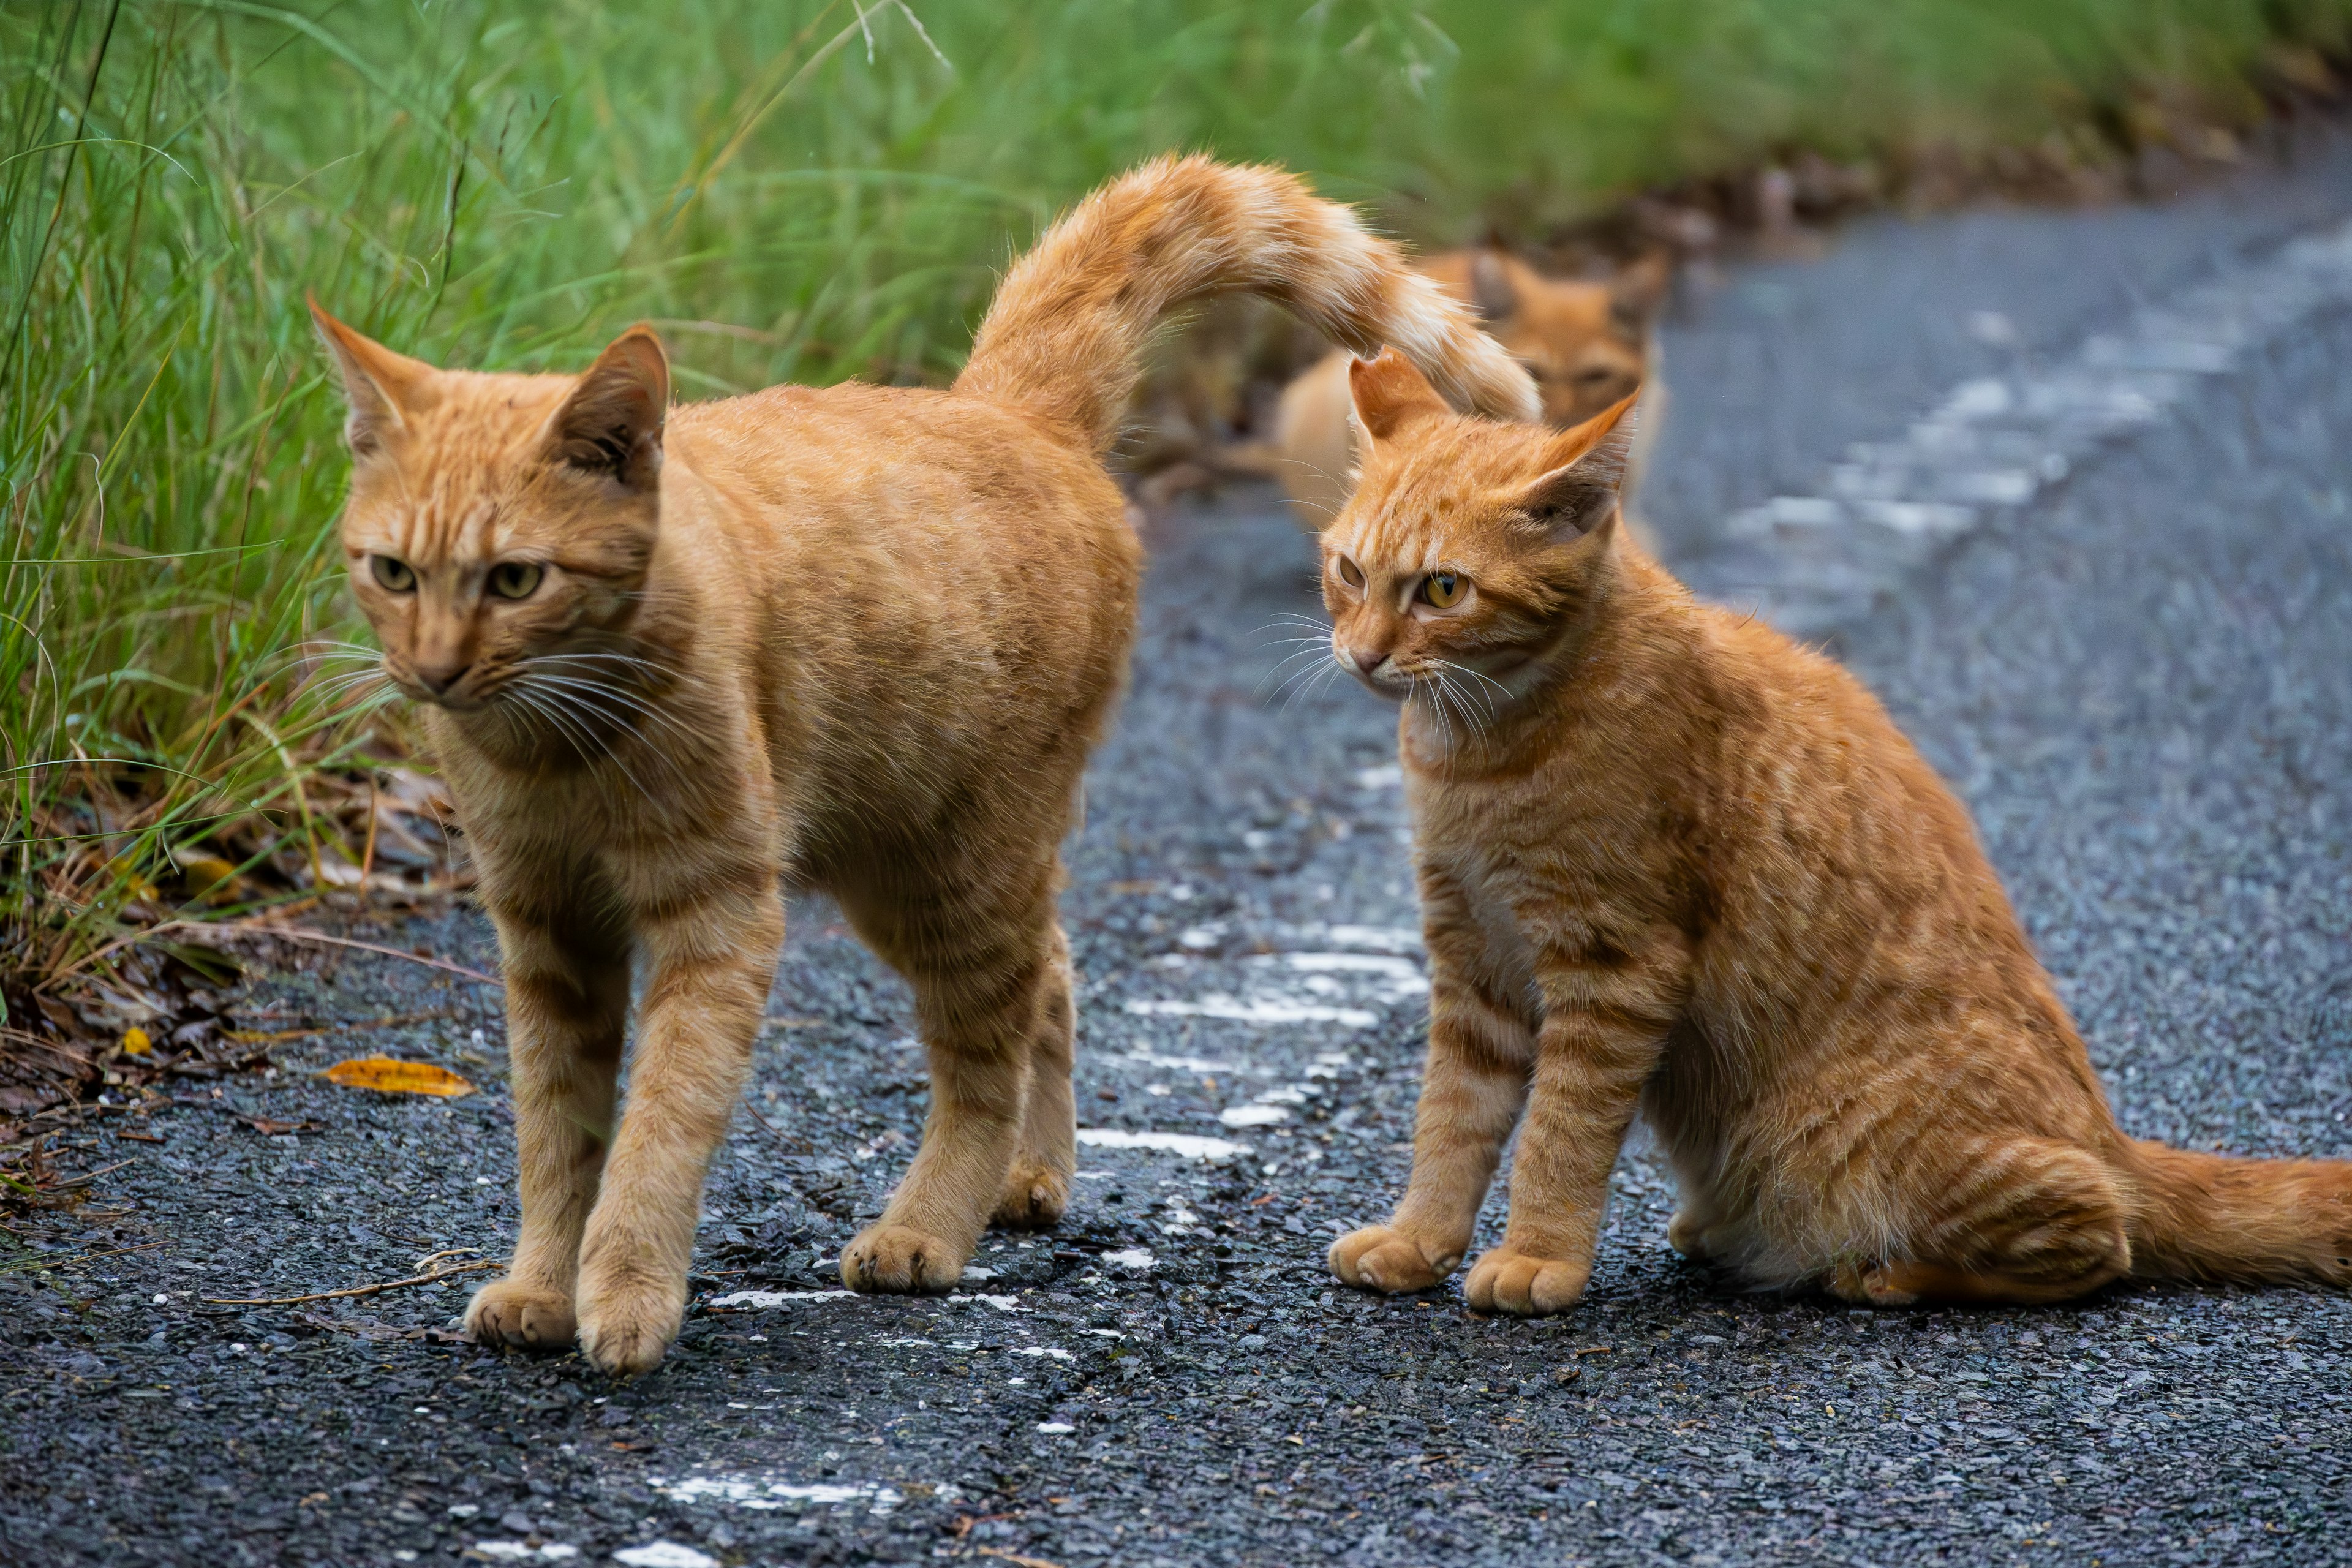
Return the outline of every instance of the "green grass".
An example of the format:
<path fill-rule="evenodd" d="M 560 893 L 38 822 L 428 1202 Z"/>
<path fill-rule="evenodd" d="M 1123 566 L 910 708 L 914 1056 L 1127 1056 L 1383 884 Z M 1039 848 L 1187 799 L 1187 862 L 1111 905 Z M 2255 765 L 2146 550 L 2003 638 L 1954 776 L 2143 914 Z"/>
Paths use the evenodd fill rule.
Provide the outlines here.
<path fill-rule="evenodd" d="M 319 792 L 374 749 L 383 714 L 338 710 L 322 644 L 361 637 L 340 590 L 331 533 L 343 477 L 338 408 L 299 305 L 304 289 L 405 351 L 475 366 L 571 366 L 631 319 L 664 326 L 688 395 L 856 375 L 934 380 L 952 374 L 998 270 L 1055 210 L 1121 165 L 1169 147 L 1287 162 L 1422 241 L 1458 240 L 1494 223 L 1530 235 L 1656 184 L 1736 170 L 1801 147 L 1845 156 L 2100 137 L 2156 95 L 2252 113 L 2249 80 L 2275 43 L 2341 44 L 2352 0 L 1457 0 L 1218 5 L 1187 0 L 910 0 L 912 7 L 818 0 L 380 0 L 160 4 L 0 0 L 0 969 L 19 999 L 37 977 L 99 971 L 122 931 L 184 912 L 175 852 L 303 859 L 339 827 Z"/>

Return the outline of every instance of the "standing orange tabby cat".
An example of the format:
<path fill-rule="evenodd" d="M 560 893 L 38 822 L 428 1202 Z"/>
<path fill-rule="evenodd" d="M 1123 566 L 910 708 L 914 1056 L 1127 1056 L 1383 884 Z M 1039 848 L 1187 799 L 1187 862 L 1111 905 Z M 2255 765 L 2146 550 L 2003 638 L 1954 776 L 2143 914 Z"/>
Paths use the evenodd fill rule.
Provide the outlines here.
<path fill-rule="evenodd" d="M 1354 402 L 1368 438 L 1361 488 L 1322 540 L 1335 656 L 1377 691 L 1404 702 L 1401 731 L 1434 994 L 1410 1187 L 1391 1220 L 1337 1241 L 1330 1267 L 1346 1282 L 1388 1292 L 1429 1288 L 1460 1263 L 1504 1144 L 1520 1120 L 1505 1241 L 1475 1261 L 1465 1291 L 1476 1309 L 1535 1314 L 1567 1309 L 1586 1289 L 1611 1170 L 1637 1108 L 1658 1131 L 1683 1188 L 1670 1241 L 1759 1286 L 1818 1286 L 1853 1301 L 2053 1301 L 2125 1277 L 2352 1284 L 2352 1163 L 2230 1159 L 2134 1141 L 2119 1131 L 2076 1032 L 2022 933 L 1964 811 L 1857 680 L 1758 622 L 1702 605 L 1627 538 L 1617 509 L 1629 405 L 1561 435 L 1454 416 L 1404 362 L 1389 355 L 1353 369 Z"/>
<path fill-rule="evenodd" d="M 466 1321 L 477 1338 L 533 1347 L 580 1344 L 600 1367 L 631 1373 L 655 1365 L 679 1327 L 704 1173 L 734 1110 L 774 971 L 788 884 L 830 892 L 860 935 L 909 980 L 932 1068 L 932 1109 L 917 1157 L 881 1219 L 843 1250 L 842 1279 L 857 1290 L 940 1290 L 955 1282 L 984 1224 L 1049 1225 L 1061 1215 L 1074 1164 L 1070 966 L 1054 906 L 1079 774 L 1120 683 L 1135 616 L 1139 548 L 1101 463 L 1145 338 L 1164 311 L 1220 288 L 1265 293 L 1352 342 L 1402 344 L 1468 402 L 1512 416 L 1533 408 L 1528 378 L 1388 247 L 1285 174 L 1189 160 L 1152 163 L 1088 198 L 1012 270 L 954 388 L 790 387 L 670 411 L 667 361 L 650 330 L 627 331 L 581 377 L 446 372 L 390 352 L 319 313 L 347 386 L 354 472 L 341 533 L 356 594 L 455 790 L 499 941 L 509 1000 L 523 1224 L 509 1273 L 475 1296 Z M 633 965 L 642 975 L 626 1114 L 614 1119 Z"/>

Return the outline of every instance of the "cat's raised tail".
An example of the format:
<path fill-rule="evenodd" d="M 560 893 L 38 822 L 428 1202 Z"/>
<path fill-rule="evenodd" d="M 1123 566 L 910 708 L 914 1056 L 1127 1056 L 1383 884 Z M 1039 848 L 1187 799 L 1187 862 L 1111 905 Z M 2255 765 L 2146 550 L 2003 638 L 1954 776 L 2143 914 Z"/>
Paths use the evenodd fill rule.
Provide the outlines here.
<path fill-rule="evenodd" d="M 2130 1231 L 2133 1276 L 2245 1283 L 2316 1282 L 2352 1286 L 2352 1162 L 2246 1159 L 2181 1150 L 2152 1142 L 2136 1142 L 2140 1204 Z"/>
<path fill-rule="evenodd" d="M 1540 413 L 1537 391 L 1528 373 L 1431 280 L 1411 270 L 1397 247 L 1366 231 L 1347 207 L 1315 197 L 1298 177 L 1269 167 L 1231 165 L 1192 155 L 1157 159 L 1097 191 L 1056 224 L 1015 266 L 999 289 L 955 389 L 1044 412 L 1100 453 L 1113 445 L 1150 337 L 1168 312 L 1216 293 L 1244 292 L 1269 298 L 1361 355 L 1395 346 L 1458 408 L 1503 419 L 1533 420 Z"/>

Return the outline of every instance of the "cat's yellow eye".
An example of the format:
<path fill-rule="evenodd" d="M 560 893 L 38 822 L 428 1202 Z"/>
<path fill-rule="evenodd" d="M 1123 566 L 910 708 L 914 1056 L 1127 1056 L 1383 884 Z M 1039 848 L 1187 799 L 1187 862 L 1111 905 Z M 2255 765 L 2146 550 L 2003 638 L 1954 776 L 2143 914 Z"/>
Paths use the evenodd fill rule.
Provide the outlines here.
<path fill-rule="evenodd" d="M 408 564 L 395 558 L 381 554 L 370 556 L 371 573 L 377 584 L 389 592 L 404 594 L 413 591 L 416 584 L 415 572 Z"/>
<path fill-rule="evenodd" d="M 1423 580 L 1419 595 L 1424 602 L 1436 608 L 1450 608 L 1460 603 L 1466 589 L 1466 583 L 1454 573 L 1438 572 L 1430 574 Z"/>
<path fill-rule="evenodd" d="M 1336 568 L 1343 583 L 1353 588 L 1361 589 L 1365 584 L 1365 578 L 1360 568 L 1348 557 L 1341 555 L 1336 558 Z"/>
<path fill-rule="evenodd" d="M 502 562 L 492 567 L 488 580 L 492 592 L 504 599 L 518 600 L 529 597 L 541 583 L 544 572 L 539 563 L 526 562 Z"/>

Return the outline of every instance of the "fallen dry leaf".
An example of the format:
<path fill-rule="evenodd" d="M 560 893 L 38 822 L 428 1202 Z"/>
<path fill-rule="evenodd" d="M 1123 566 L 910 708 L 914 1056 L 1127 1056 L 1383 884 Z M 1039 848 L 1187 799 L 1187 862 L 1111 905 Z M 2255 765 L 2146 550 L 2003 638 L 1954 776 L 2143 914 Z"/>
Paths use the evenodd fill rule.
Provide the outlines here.
<path fill-rule="evenodd" d="M 345 1059 L 326 1069 L 323 1076 L 339 1086 L 372 1089 L 379 1092 L 417 1094 L 453 1098 L 475 1093 L 475 1086 L 461 1077 L 432 1064 L 380 1058 Z"/>

